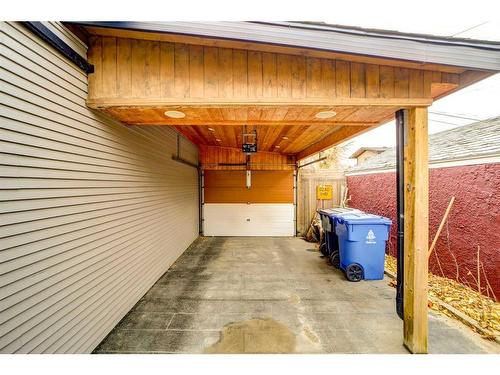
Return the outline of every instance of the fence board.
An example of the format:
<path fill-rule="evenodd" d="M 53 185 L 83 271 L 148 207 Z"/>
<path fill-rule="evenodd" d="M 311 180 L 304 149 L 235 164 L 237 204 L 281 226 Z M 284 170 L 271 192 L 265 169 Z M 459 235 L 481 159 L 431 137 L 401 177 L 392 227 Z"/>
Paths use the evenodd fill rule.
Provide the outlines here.
<path fill-rule="evenodd" d="M 314 213 L 319 208 L 328 208 L 335 207 L 340 205 L 342 189 L 345 187 L 345 178 L 341 176 L 336 172 L 316 170 L 300 170 L 298 178 L 297 221 L 297 230 L 300 235 L 304 235 L 308 228 Z M 332 200 L 316 200 L 316 185 L 332 185 L 333 189 Z"/>

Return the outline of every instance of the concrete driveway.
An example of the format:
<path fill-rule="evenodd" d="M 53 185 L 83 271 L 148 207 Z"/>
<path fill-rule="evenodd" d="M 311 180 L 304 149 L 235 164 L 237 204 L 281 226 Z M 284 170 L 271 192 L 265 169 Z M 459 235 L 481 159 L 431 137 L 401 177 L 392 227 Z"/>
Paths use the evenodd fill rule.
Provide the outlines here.
<path fill-rule="evenodd" d="M 156 283 L 96 349 L 97 353 L 408 353 L 402 344 L 402 322 L 395 313 L 394 302 L 395 289 L 389 286 L 387 280 L 352 283 L 345 280 L 341 272 L 333 268 L 314 250 L 315 246 L 298 238 L 240 237 L 200 237 Z M 498 352 L 499 346 L 483 339 L 461 324 L 439 314 L 429 313 L 430 353 L 477 353 Z"/>

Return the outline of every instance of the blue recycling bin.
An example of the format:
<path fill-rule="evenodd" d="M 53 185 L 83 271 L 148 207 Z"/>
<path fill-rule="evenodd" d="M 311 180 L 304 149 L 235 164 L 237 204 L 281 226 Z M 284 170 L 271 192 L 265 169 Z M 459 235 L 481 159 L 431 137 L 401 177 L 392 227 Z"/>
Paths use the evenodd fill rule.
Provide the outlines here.
<path fill-rule="evenodd" d="M 345 272 L 346 276 L 349 281 L 372 280 L 378 280 L 383 279 L 384 272 L 385 246 L 389 236 L 390 228 L 392 223 L 390 219 L 380 216 L 361 212 L 342 215 L 336 219 L 337 221 L 335 228 L 339 241 L 340 268 Z"/>
<path fill-rule="evenodd" d="M 329 208 L 327 209 L 319 209 L 318 212 L 320 216 L 323 229 L 325 233 L 325 245 L 320 247 L 321 251 L 325 256 L 329 257 L 332 264 L 337 268 L 339 268 L 339 250 L 338 239 L 335 228 L 336 222 L 337 217 L 341 217 L 343 215 L 353 213 L 361 213 L 362 211 L 352 208 Z"/>

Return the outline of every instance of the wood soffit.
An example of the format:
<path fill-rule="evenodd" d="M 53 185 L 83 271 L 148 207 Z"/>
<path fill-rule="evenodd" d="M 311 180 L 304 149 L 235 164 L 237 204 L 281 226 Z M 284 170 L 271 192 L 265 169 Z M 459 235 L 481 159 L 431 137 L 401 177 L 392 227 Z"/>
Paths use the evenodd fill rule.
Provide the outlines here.
<path fill-rule="evenodd" d="M 468 71 L 462 69 L 364 57 L 260 45 L 173 35 L 145 33 L 122 30 L 87 28 L 89 35 L 88 59 L 95 67 L 95 73 L 89 75 L 89 90 L 87 105 L 130 125 L 172 125 L 195 144 L 218 147 L 241 148 L 243 126 L 258 132 L 258 150 L 296 156 L 299 160 L 356 136 L 392 119 L 396 111 L 402 108 L 428 107 L 434 100 L 455 91 L 487 76 L 492 73 Z M 167 117 L 165 111 L 181 111 L 186 116 L 178 120 Z M 315 114 L 330 110 L 336 113 L 332 118 L 318 119 Z"/>

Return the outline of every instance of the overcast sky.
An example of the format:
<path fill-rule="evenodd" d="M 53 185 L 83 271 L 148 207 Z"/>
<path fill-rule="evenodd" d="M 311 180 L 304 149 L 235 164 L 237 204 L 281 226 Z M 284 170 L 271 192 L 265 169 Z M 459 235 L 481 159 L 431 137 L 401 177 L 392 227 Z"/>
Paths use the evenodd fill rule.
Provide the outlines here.
<path fill-rule="evenodd" d="M 500 73 L 436 101 L 429 109 L 429 134 L 469 124 L 477 120 L 481 120 L 500 115 Z M 451 20 L 435 23 L 429 22 L 425 23 L 419 22 L 412 22 L 411 18 L 400 21 L 396 19 L 389 23 L 381 23 L 374 19 L 358 20 L 358 26 L 391 29 L 401 31 L 433 34 L 437 35 L 479 39 L 500 41 L 500 20 L 492 21 L 483 20 L 478 18 L 468 21 L 462 20 L 458 22 Z M 354 139 L 352 148 L 356 149 L 363 146 L 395 146 L 395 129 L 394 120 Z M 465 117 L 474 120 L 461 119 L 453 116 Z M 335 20 L 329 20 L 325 22 L 335 23 Z M 473 29 L 465 31 L 468 27 Z"/>

